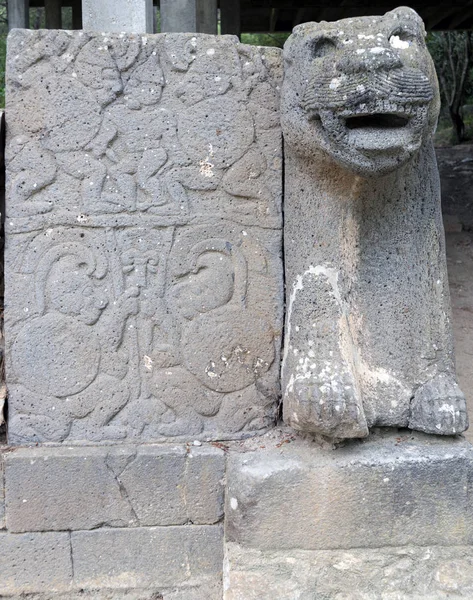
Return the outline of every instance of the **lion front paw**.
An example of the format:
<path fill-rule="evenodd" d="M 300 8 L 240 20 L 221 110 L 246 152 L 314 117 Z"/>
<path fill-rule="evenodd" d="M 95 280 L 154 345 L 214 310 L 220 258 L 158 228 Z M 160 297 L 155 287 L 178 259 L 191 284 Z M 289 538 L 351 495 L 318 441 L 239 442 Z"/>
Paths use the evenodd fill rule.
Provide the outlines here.
<path fill-rule="evenodd" d="M 443 435 L 457 435 L 468 429 L 468 418 L 465 398 L 457 383 L 451 374 L 441 373 L 418 388 L 411 403 L 409 423 L 409 428 L 429 433 Z"/>
<path fill-rule="evenodd" d="M 335 382 L 327 382 L 320 385 L 306 380 L 295 381 L 293 400 L 286 416 L 286 421 L 297 430 L 311 433 L 315 433 L 337 439 L 366 437 L 369 433 L 365 416 L 362 407 L 355 396 L 355 392 L 352 386 L 339 384 Z"/>

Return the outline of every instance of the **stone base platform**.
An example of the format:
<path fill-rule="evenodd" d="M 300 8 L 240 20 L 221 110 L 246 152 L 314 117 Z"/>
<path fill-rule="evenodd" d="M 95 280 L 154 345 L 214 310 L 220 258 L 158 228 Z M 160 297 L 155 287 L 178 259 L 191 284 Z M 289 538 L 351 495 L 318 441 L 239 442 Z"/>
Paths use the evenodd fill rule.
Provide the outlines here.
<path fill-rule="evenodd" d="M 275 552 L 250 549 L 228 542 L 226 549 L 226 563 L 225 600 L 315 600 L 443 600 L 461 598 L 473 598 L 473 548 L 469 546 L 444 547 L 438 546 L 419 547 L 414 546 L 322 551 L 306 551 L 296 550 Z"/>
<path fill-rule="evenodd" d="M 0 460 L 5 485 L 0 490 L 0 597 L 36 600 L 66 599 L 125 600 L 360 600 L 429 600 L 473 597 L 473 449 L 466 441 L 436 438 L 405 431 L 375 434 L 365 441 L 351 443 L 333 451 L 296 437 L 287 429 L 277 429 L 254 439 L 226 444 L 180 445 L 162 444 L 133 446 L 4 448 Z"/>
<path fill-rule="evenodd" d="M 269 600 L 275 598 L 290 600 L 395 600 L 473 597 L 473 504 L 472 495 L 473 449 L 466 441 L 438 438 L 404 431 L 399 433 L 377 434 L 365 441 L 351 443 L 335 450 L 324 450 L 301 440 L 244 454 L 234 454 L 229 457 L 227 474 L 225 600 Z"/>

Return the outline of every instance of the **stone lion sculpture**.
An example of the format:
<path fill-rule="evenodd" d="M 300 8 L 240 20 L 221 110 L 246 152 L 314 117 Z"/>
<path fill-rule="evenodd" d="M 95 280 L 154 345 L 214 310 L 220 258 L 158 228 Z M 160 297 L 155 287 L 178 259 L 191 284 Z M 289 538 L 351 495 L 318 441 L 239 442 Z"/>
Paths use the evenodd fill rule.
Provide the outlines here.
<path fill-rule="evenodd" d="M 287 295 L 286 337 L 282 373 L 285 421 L 298 430 L 340 439 L 366 436 L 371 426 L 399 426 L 447 436 L 458 434 L 468 427 L 465 399 L 456 381 L 438 173 L 432 140 L 439 112 L 439 92 L 433 64 L 426 48 L 424 26 L 418 15 L 410 8 L 399 8 L 379 17 L 346 19 L 332 23 L 306 23 L 295 28 L 284 49 L 285 67 L 281 112 L 286 158 L 285 248 Z"/>

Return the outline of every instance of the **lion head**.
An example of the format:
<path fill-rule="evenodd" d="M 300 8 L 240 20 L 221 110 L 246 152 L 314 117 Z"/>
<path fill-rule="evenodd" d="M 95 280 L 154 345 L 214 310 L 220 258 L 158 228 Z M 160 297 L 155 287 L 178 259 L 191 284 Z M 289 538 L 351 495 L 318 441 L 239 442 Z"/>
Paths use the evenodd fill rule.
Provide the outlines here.
<path fill-rule="evenodd" d="M 406 163 L 433 133 L 437 122 L 440 103 L 437 79 L 432 61 L 425 44 L 425 29 L 422 21 L 414 10 L 402 7 L 381 16 L 346 19 L 331 23 L 306 23 L 295 28 L 284 48 L 285 76 L 282 93 L 281 119 L 286 142 L 297 152 L 310 156 L 318 150 L 323 151 L 343 166 L 360 175 L 383 175 Z"/>

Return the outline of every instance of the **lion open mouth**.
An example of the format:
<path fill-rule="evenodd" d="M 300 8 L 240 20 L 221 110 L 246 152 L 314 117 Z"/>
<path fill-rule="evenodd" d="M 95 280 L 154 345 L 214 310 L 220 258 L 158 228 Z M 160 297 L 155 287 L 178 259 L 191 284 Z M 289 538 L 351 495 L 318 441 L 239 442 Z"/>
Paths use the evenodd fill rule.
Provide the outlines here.
<path fill-rule="evenodd" d="M 372 106 L 354 107 L 349 110 L 345 110 L 333 115 L 332 127 L 355 149 L 364 152 L 379 151 L 377 152 L 396 151 L 409 144 L 423 112 L 419 106 L 404 106 L 397 104 L 380 102 Z M 324 125 L 330 127 L 329 123 L 325 121 Z"/>
<path fill-rule="evenodd" d="M 346 118 L 345 123 L 346 127 L 351 130 L 362 129 L 395 129 L 402 128 L 408 125 L 409 121 L 407 117 L 395 114 L 383 113 L 375 113 L 377 114 L 362 115 L 358 115 Z"/>

